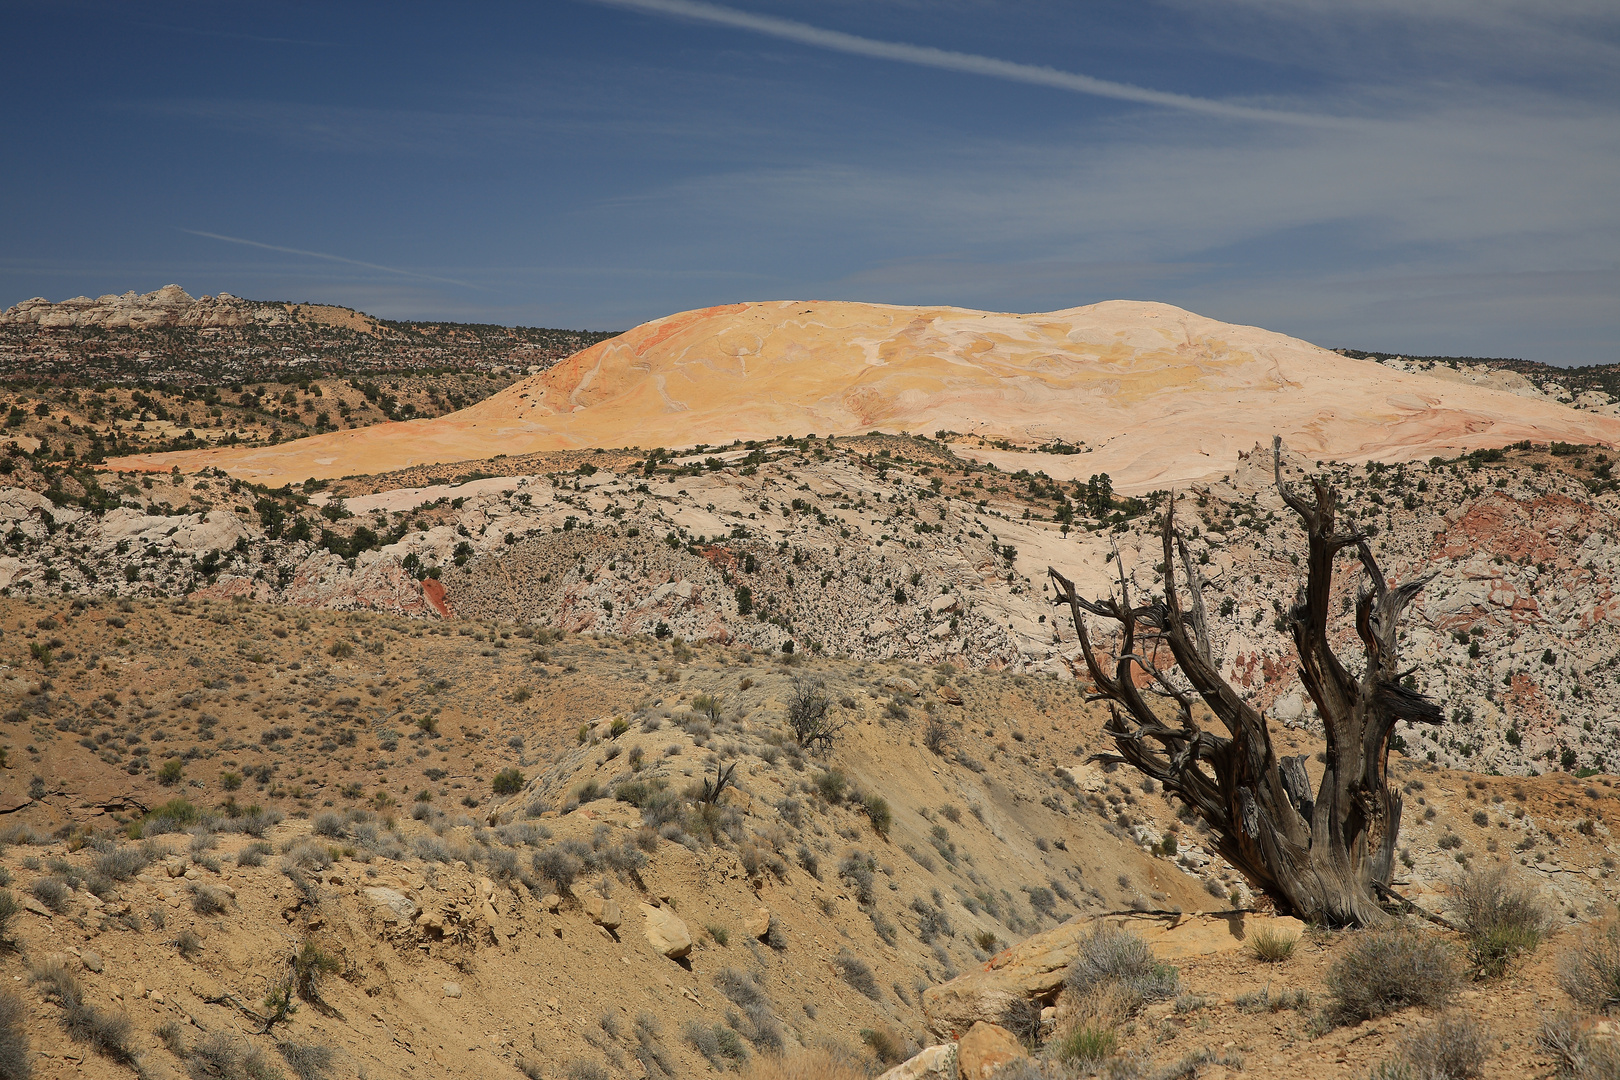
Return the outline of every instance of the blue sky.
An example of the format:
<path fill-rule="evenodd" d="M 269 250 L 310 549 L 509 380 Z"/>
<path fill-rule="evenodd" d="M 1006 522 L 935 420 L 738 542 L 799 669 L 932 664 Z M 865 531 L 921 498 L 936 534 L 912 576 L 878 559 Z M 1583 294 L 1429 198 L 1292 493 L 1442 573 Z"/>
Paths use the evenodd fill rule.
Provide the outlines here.
<path fill-rule="evenodd" d="M 750 298 L 854 299 L 1037 312 L 1117 298 L 1164 300 L 1225 320 L 1269 326 L 1326 345 L 1587 363 L 1620 361 L 1620 6 L 1609 0 L 1068 0 L 734 0 L 563 0 L 507 4 L 100 3 L 0 3 L 10 49 L 0 76 L 0 303 L 161 287 L 347 304 L 379 315 L 614 329 L 683 309 Z"/>

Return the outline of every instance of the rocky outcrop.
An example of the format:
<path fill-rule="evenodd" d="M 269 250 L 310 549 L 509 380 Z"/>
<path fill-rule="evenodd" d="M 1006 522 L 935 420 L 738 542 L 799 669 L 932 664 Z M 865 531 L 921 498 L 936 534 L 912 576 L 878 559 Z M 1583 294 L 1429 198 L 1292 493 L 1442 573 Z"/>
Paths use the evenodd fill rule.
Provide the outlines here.
<path fill-rule="evenodd" d="M 953 1080 L 957 1075 L 957 1044 L 945 1043 L 926 1048 L 906 1061 L 881 1074 L 877 1080 Z"/>
<path fill-rule="evenodd" d="M 88 327 L 150 329 L 176 327 L 235 327 L 249 325 L 281 326 L 293 321 L 287 305 L 254 303 L 225 293 L 194 298 L 178 285 L 171 284 L 153 292 L 139 295 L 132 290 L 121 295 L 108 294 L 94 299 L 82 296 L 54 303 L 42 297 L 32 298 L 0 313 L 0 325 L 35 325 L 44 330 Z"/>
<path fill-rule="evenodd" d="M 1077 917 L 1052 930 L 1031 937 L 993 957 L 983 968 L 929 988 L 923 995 L 923 1009 L 931 1032 L 949 1039 L 983 1021 L 994 1023 L 1002 1018 L 1015 1002 L 1028 1000 L 1051 1003 L 1060 992 L 1066 970 L 1077 955 L 1083 941 L 1104 924 L 1126 930 L 1145 938 L 1156 957 L 1167 960 L 1239 949 L 1250 934 L 1263 925 L 1296 935 L 1304 931 L 1298 919 L 1234 912 L 1179 914 L 1119 913 L 1093 917 Z"/>

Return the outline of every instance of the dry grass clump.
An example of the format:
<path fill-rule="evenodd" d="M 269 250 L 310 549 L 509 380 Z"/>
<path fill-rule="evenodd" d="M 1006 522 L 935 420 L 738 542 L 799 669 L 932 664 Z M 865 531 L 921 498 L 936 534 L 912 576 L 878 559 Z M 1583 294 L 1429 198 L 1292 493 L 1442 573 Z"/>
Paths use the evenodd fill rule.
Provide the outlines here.
<path fill-rule="evenodd" d="M 1558 977 L 1561 988 L 1579 1004 L 1596 1011 L 1608 1012 L 1620 1005 L 1620 922 L 1611 920 L 1582 932 L 1568 952 L 1561 958 Z"/>
<path fill-rule="evenodd" d="M 1250 937 L 1247 943 L 1248 950 L 1253 957 L 1263 963 L 1280 963 L 1290 958 L 1299 940 L 1298 936 L 1272 926 L 1258 928 Z"/>
<path fill-rule="evenodd" d="M 1423 934 L 1403 930 L 1360 932 L 1329 969 L 1326 980 L 1332 998 L 1325 1017 L 1333 1024 L 1349 1025 L 1378 1017 L 1410 1005 L 1439 1006 L 1449 1001 L 1460 979 L 1454 953 L 1444 942 Z"/>
<path fill-rule="evenodd" d="M 28 1013 L 22 1001 L 16 994 L 6 990 L 0 990 L 0 1080 L 30 1080 L 32 1059 L 28 1029 Z"/>
<path fill-rule="evenodd" d="M 863 1059 L 836 1047 L 816 1047 L 783 1057 L 757 1056 L 741 1073 L 743 1080 L 867 1080 L 870 1074 Z"/>
<path fill-rule="evenodd" d="M 1508 865 L 1496 864 L 1462 871 L 1450 884 L 1450 909 L 1467 936 L 1470 967 L 1478 978 L 1497 977 L 1503 974 L 1514 957 L 1535 950 L 1549 927 L 1548 913 L 1538 890 L 1518 879 Z"/>
<path fill-rule="evenodd" d="M 43 994 L 62 1008 L 61 1024 L 71 1039 L 88 1044 L 94 1052 L 119 1062 L 132 1063 L 134 1056 L 129 1044 L 131 1025 L 129 1018 L 123 1014 L 107 1012 L 85 1000 L 82 986 L 61 959 L 50 959 L 32 971 L 30 981 L 41 988 Z"/>

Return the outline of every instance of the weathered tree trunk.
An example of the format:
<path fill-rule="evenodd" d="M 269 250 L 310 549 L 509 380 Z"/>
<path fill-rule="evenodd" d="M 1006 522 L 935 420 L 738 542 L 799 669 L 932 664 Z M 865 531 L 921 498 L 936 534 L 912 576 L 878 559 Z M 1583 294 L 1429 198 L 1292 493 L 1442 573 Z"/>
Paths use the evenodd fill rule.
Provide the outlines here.
<path fill-rule="evenodd" d="M 1076 594 L 1073 583 L 1051 567 L 1049 573 L 1070 611 L 1097 699 L 1110 701 L 1109 732 L 1119 753 L 1094 755 L 1094 759 L 1127 763 L 1160 782 L 1205 820 L 1218 838 L 1218 851 L 1254 885 L 1302 918 L 1330 925 L 1378 926 L 1391 918 L 1378 903 L 1389 886 L 1403 801 L 1388 781 L 1389 740 L 1397 720 L 1438 724 L 1443 716 L 1436 705 L 1400 684 L 1397 637 L 1398 617 L 1428 578 L 1389 587 L 1363 535 L 1335 533 L 1336 491 L 1312 477 L 1313 505 L 1283 482 L 1279 438 L 1274 441 L 1274 471 L 1280 496 L 1302 519 L 1309 540 L 1308 576 L 1289 614 L 1302 680 L 1322 718 L 1327 740 L 1325 772 L 1313 798 L 1305 755 L 1277 758 L 1265 719 L 1223 679 L 1212 656 L 1203 593 L 1207 585 L 1174 523 L 1174 494 L 1167 499 L 1163 517 L 1164 597 L 1133 605 L 1122 569 L 1119 595 L 1087 602 Z M 1345 547 L 1355 547 L 1368 580 L 1356 605 L 1356 626 L 1365 654 L 1365 672 L 1353 678 L 1328 645 L 1327 622 L 1334 557 Z M 1113 673 L 1105 672 L 1087 630 L 1083 612 L 1119 623 L 1121 637 Z M 1194 719 L 1195 694 L 1227 729 L 1226 737 L 1202 729 Z M 1158 669 L 1143 643 L 1167 645 L 1176 669 Z M 1151 695 L 1172 704 L 1174 719 L 1163 718 L 1147 700 Z M 1187 581 L 1185 610 L 1175 578 L 1178 563 Z M 1151 680 L 1145 692 L 1132 679 L 1134 665 Z"/>

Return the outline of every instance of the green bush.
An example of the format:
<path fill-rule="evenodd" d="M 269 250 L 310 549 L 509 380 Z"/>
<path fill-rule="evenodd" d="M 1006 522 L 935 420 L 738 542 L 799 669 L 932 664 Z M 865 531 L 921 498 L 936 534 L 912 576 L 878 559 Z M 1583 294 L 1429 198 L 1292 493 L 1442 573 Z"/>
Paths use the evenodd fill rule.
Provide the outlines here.
<path fill-rule="evenodd" d="M 1248 947 L 1251 954 L 1258 960 L 1265 963 L 1279 963 L 1290 958 L 1298 940 L 1298 936 L 1269 926 L 1257 929 L 1249 938 Z"/>
<path fill-rule="evenodd" d="M 179 758 L 171 758 L 161 767 L 157 775 L 158 782 L 164 786 L 172 786 L 183 780 L 184 764 Z"/>
<path fill-rule="evenodd" d="M 1118 1045 L 1118 1035 L 1108 1027 L 1089 1024 L 1077 1024 L 1059 1039 L 1055 1051 L 1059 1060 L 1066 1064 L 1089 1070 L 1114 1055 Z"/>
<path fill-rule="evenodd" d="M 509 767 L 498 772 L 493 779 L 492 786 L 494 795 L 510 795 L 518 792 L 524 787 L 525 779 L 521 771 L 515 767 Z"/>
<path fill-rule="evenodd" d="M 874 831 L 881 837 L 887 838 L 893 823 L 893 815 L 888 803 L 882 797 L 875 795 L 869 795 L 865 798 L 864 806 Z"/>
<path fill-rule="evenodd" d="M 1384 1015 L 1410 1005 L 1437 1007 L 1449 1002 L 1460 979 L 1454 952 L 1447 944 L 1430 936 L 1408 931 L 1361 931 L 1329 969 L 1325 980 L 1332 998 L 1326 1018 L 1334 1024 L 1353 1024 Z"/>

